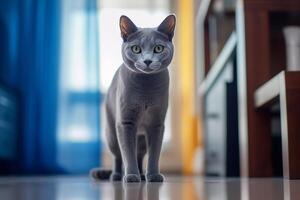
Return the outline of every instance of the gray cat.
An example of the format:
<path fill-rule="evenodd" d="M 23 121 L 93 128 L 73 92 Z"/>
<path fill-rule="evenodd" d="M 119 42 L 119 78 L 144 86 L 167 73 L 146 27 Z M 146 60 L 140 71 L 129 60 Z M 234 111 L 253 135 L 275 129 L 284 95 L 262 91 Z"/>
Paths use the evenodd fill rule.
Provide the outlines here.
<path fill-rule="evenodd" d="M 114 157 L 114 165 L 112 171 L 100 169 L 93 169 L 90 174 L 96 179 L 105 179 L 109 177 L 113 181 L 119 181 L 123 179 L 124 182 L 139 182 L 145 179 L 149 182 L 163 182 L 164 178 L 159 171 L 159 162 L 164 130 L 164 122 L 168 104 L 169 73 L 167 68 L 171 61 L 173 56 L 173 47 L 172 40 L 174 33 L 176 20 L 175 15 L 170 15 L 156 28 L 138 28 L 127 16 L 120 16 L 120 25 L 121 35 L 123 39 L 122 50 L 122 55 L 124 62 L 119 68 L 115 74 L 107 94 L 105 102 L 106 116 L 105 115 L 106 124 L 105 131 L 109 148 Z M 148 151 L 148 161 L 146 175 L 143 175 L 143 158 Z"/>

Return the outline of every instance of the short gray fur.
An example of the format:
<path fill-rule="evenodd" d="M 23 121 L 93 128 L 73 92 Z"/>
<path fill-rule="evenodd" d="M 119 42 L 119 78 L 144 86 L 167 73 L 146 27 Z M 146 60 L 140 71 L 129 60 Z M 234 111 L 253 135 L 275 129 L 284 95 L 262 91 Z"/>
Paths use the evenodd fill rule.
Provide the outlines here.
<path fill-rule="evenodd" d="M 105 101 L 105 132 L 109 148 L 113 155 L 114 159 L 114 165 L 110 178 L 113 181 L 118 181 L 123 179 L 124 182 L 140 182 L 143 178 L 150 182 L 162 182 L 165 178 L 160 174 L 159 167 L 159 162 L 164 130 L 164 122 L 168 105 L 169 73 L 167 68 L 171 61 L 173 56 L 173 47 L 172 40 L 174 33 L 176 19 L 174 15 L 170 15 L 156 28 L 138 28 L 127 16 L 121 16 L 120 21 L 121 36 L 123 40 L 122 49 L 122 55 L 124 62 L 119 68 L 115 74 L 107 94 Z M 144 177 L 142 168 L 143 159 L 146 153 L 148 153 L 148 159 L 146 175 Z M 99 168 L 97 174 L 102 173 Z"/>

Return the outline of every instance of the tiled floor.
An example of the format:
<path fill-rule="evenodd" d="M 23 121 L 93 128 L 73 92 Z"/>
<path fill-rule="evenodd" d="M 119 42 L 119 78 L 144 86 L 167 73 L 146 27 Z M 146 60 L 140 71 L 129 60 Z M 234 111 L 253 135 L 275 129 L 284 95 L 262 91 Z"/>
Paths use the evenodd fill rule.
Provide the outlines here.
<path fill-rule="evenodd" d="M 42 177 L 38 178 L 0 178 L 0 199 L 3 200 L 90 200 L 112 200 L 116 199 L 133 200 L 177 200 L 181 199 L 186 200 L 192 200 L 196 199 L 205 200 L 279 200 L 300 200 L 300 181 L 291 181 L 279 179 L 218 179 L 212 178 L 204 179 L 200 177 L 167 177 L 163 184 L 153 183 L 130 184 L 103 182 L 95 182 L 91 181 L 86 177 Z"/>

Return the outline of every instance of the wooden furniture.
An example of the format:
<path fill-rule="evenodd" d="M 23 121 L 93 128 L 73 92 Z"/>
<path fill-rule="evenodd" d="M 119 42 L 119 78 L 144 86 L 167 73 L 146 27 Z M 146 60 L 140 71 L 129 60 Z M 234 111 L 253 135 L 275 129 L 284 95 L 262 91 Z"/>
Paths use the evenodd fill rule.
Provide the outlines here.
<path fill-rule="evenodd" d="M 299 140 L 300 129 L 295 129 L 299 118 L 297 100 L 300 104 L 299 93 L 300 82 L 296 80 L 299 73 L 286 72 L 286 62 L 285 43 L 283 33 L 283 27 L 293 25 L 300 26 L 300 0 L 234 0 L 230 1 L 216 0 L 202 0 L 198 10 L 196 31 L 197 41 L 196 49 L 197 55 L 197 83 L 200 100 L 204 111 L 206 106 L 205 97 L 207 93 L 214 85 L 219 75 L 216 71 L 222 71 L 222 64 L 218 64 L 226 48 L 231 34 L 235 31 L 236 41 L 236 56 L 238 108 L 238 133 L 241 175 L 245 177 L 259 177 L 282 176 L 292 179 L 300 177 L 300 165 L 296 155 L 300 153 L 299 145 L 294 140 Z M 285 82 L 286 89 L 281 88 L 281 91 L 269 90 L 275 84 L 282 86 Z M 204 124 L 203 132 L 205 138 L 205 121 L 207 117 L 202 111 L 202 120 Z M 224 2 L 231 2 L 229 8 L 220 6 Z M 286 98 L 282 95 L 285 90 Z"/>
<path fill-rule="evenodd" d="M 241 172 L 243 176 L 260 177 L 273 176 L 275 164 L 272 164 L 272 154 L 271 119 L 269 113 L 258 111 L 253 100 L 255 92 L 257 88 L 270 80 L 276 74 L 285 69 L 286 63 L 285 49 L 282 28 L 288 25 L 300 25 L 300 1 L 296 0 L 287 0 L 283 1 L 277 0 L 238 0 L 236 11 L 238 46 L 238 84 L 239 106 L 239 130 L 241 163 Z M 289 178 L 300 178 L 293 172 L 288 175 L 285 173 Z M 283 160 L 284 166 L 288 165 L 286 160 Z"/>
<path fill-rule="evenodd" d="M 282 142 L 283 171 L 284 178 L 300 178 L 300 161 L 299 157 L 300 147 L 300 125 L 299 121 L 300 115 L 300 72 L 288 72 L 282 71 L 277 75 L 257 89 L 255 93 L 254 103 L 255 107 L 260 109 L 259 113 L 262 113 L 262 115 L 268 114 L 270 106 L 278 101 L 280 105 L 280 122 Z"/>

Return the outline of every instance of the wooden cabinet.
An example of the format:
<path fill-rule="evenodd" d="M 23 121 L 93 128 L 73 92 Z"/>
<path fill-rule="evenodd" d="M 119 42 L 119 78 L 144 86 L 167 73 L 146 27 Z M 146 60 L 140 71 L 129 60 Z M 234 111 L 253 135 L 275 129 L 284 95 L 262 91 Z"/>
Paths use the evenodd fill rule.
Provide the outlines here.
<path fill-rule="evenodd" d="M 300 106 L 294 102 L 300 102 L 299 91 L 295 89 L 291 90 L 287 88 L 299 88 L 299 81 L 288 82 L 284 90 L 287 94 L 285 104 L 278 100 L 280 95 L 277 95 L 277 100 L 271 101 L 262 108 L 256 104 L 258 99 L 266 98 L 268 94 L 267 90 L 261 90 L 273 77 L 284 76 L 288 80 L 292 77 L 297 77 L 286 71 L 286 59 L 285 44 L 283 36 L 283 27 L 291 25 L 300 25 L 300 0 L 238 0 L 233 3 L 234 9 L 226 10 L 226 6 L 217 6 L 221 2 L 225 3 L 229 1 L 215 0 L 203 0 L 198 10 L 196 31 L 197 39 L 197 72 L 201 103 L 205 109 L 205 96 L 208 90 L 202 90 L 208 85 L 212 85 L 218 79 L 212 79 L 210 74 L 218 70 L 214 68 L 222 58 L 222 52 L 226 52 L 226 44 L 231 39 L 227 35 L 234 32 L 236 37 L 236 61 L 238 124 L 238 132 L 241 175 L 247 177 L 257 177 L 284 176 L 288 178 L 300 178 L 300 167 L 293 154 L 300 154 L 300 149 L 290 145 L 290 138 L 299 140 L 300 129 L 291 128 L 283 129 L 283 125 L 294 127 L 295 121 L 299 120 L 298 110 Z M 286 123 L 283 123 L 283 105 L 292 112 L 286 112 Z M 208 116 L 202 114 L 203 123 Z M 222 23 L 218 23 L 220 14 Z M 204 138 L 207 133 L 204 128 Z M 217 8 L 224 8 L 221 12 Z M 215 34 L 210 32 L 215 29 Z"/>
<path fill-rule="evenodd" d="M 236 11 L 238 43 L 238 73 L 239 117 L 239 127 L 241 162 L 241 171 L 243 176 L 258 177 L 266 177 L 275 175 L 275 163 L 273 163 L 272 152 L 276 151 L 272 142 L 271 116 L 270 112 L 261 112 L 256 108 L 254 98 L 255 91 L 262 85 L 269 81 L 273 76 L 286 69 L 285 50 L 283 39 L 283 27 L 292 24 L 296 25 L 300 23 L 299 13 L 300 11 L 300 2 L 296 0 L 288 0 L 284 1 L 274 0 L 238 0 Z M 282 159 L 283 167 L 287 161 Z M 297 178 L 290 175 L 288 178 Z"/>

